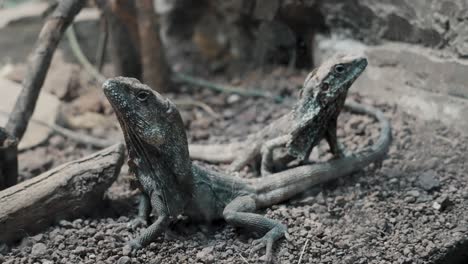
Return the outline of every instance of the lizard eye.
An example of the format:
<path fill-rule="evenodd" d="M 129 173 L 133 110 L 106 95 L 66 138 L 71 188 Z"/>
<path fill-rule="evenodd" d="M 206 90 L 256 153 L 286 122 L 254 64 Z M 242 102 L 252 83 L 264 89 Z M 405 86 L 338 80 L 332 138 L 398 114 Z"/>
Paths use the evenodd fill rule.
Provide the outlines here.
<path fill-rule="evenodd" d="M 138 92 L 136 96 L 138 100 L 142 102 L 147 100 L 147 99 L 149 96 L 149 92 L 145 91 L 142 91 Z"/>
<path fill-rule="evenodd" d="M 339 64 L 335 66 L 334 69 L 335 73 L 340 74 L 344 72 L 345 70 L 345 69 L 344 65 L 340 64 Z"/>
<path fill-rule="evenodd" d="M 324 91 L 328 91 L 329 89 L 329 84 L 327 83 L 323 83 L 321 87 L 321 90 Z"/>

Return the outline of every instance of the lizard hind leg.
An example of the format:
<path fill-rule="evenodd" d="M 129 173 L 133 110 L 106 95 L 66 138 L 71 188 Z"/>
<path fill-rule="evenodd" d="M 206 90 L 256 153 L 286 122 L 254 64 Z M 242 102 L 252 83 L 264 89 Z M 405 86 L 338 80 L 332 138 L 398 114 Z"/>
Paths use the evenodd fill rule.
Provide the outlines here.
<path fill-rule="evenodd" d="M 253 213 L 257 208 L 257 206 L 254 198 L 250 196 L 242 196 L 236 198 L 227 205 L 223 212 L 223 216 L 227 223 L 234 226 L 246 228 L 253 231 L 266 234 L 262 237 L 254 241 L 252 250 L 257 251 L 265 246 L 266 249 L 265 258 L 267 262 L 271 262 L 272 258 L 272 249 L 274 242 L 284 236 L 287 236 L 287 228 L 282 224 L 272 219 L 270 219 L 261 215 Z"/>
<path fill-rule="evenodd" d="M 228 169 L 229 172 L 233 172 L 240 171 L 240 170 L 251 162 L 254 162 L 257 156 L 259 155 L 261 146 L 257 143 L 254 144 L 254 145 L 243 152 L 232 162 Z"/>

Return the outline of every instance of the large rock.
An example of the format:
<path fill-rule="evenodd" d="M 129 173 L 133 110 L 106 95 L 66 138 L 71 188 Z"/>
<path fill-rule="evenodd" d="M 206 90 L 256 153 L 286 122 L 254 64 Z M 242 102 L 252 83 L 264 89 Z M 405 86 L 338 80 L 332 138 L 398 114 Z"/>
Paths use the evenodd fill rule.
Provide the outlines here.
<path fill-rule="evenodd" d="M 332 31 L 339 31 L 350 37 L 363 40 L 369 43 L 378 43 L 383 39 L 419 44 L 432 47 L 448 49 L 456 53 L 460 57 L 468 57 L 468 1 L 464 0 L 385 0 L 381 1 L 361 0 L 322 0 L 318 5 L 324 17 L 325 22 Z M 304 2 L 317 2 L 317 0 L 307 0 Z"/>
<path fill-rule="evenodd" d="M 13 108 L 19 94 L 22 88 L 21 85 L 5 79 L 0 79 L 0 126 L 4 127 L 8 119 L 7 115 L 4 113 L 10 113 Z M 38 99 L 32 119 L 37 120 L 50 125 L 55 124 L 60 103 L 60 101 L 54 96 L 42 91 Z M 49 127 L 39 124 L 31 120 L 23 137 L 18 146 L 20 150 L 35 146 L 43 142 L 48 138 L 51 131 Z"/>
<path fill-rule="evenodd" d="M 354 40 L 333 38 L 317 37 L 314 55 L 318 62 L 338 52 L 351 53 L 361 52 L 366 54 L 369 60 L 369 65 L 365 72 L 356 82 L 350 91 L 379 98 L 383 98 L 390 103 L 396 103 L 408 111 L 424 120 L 439 120 L 464 132 L 468 131 L 468 121 L 465 117 L 468 107 L 468 60 L 446 57 L 434 50 L 404 43 L 390 43 L 374 46 L 369 46 Z"/>

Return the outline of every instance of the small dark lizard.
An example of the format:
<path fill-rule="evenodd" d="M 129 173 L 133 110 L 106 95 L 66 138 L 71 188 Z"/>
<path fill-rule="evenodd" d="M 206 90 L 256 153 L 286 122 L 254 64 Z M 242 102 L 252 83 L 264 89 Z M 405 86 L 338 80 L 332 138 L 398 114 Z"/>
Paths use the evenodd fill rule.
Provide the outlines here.
<path fill-rule="evenodd" d="M 373 162 L 379 161 L 385 157 L 391 141 L 391 130 L 389 122 L 379 110 L 374 108 L 357 106 L 356 111 L 366 114 L 372 114 L 380 121 L 381 133 L 375 144 L 351 155 L 327 162 L 300 166 L 277 173 L 261 179 L 245 179 L 216 172 L 192 163 L 190 158 L 185 129 L 180 114 L 173 103 L 137 80 L 131 78 L 117 77 L 106 81 L 103 85 L 104 92 L 114 109 L 122 129 L 129 155 L 129 168 L 138 180 L 143 196 L 141 211 L 147 214 L 152 211 L 158 218 L 136 238 L 129 243 L 134 248 L 141 248 L 153 241 L 180 215 L 184 215 L 193 220 L 209 222 L 218 219 L 224 219 L 227 223 L 237 227 L 243 227 L 264 234 L 260 239 L 254 241 L 253 251 L 266 247 L 266 261 L 272 260 L 272 247 L 274 242 L 287 234 L 286 226 L 277 221 L 255 213 L 258 209 L 267 207 L 285 201 L 317 184 L 349 174 L 360 169 Z"/>
<path fill-rule="evenodd" d="M 238 171 L 248 164 L 261 158 L 261 174 L 269 174 L 278 163 L 287 163 L 295 158 L 302 162 L 308 158 L 312 150 L 324 137 L 327 141 L 333 155 L 338 158 L 344 156 L 344 152 L 337 140 L 337 118 L 344 106 L 349 88 L 365 69 L 368 61 L 363 57 L 350 55 L 338 55 L 326 61 L 308 75 L 301 90 L 300 98 L 291 111 L 256 133 L 251 135 L 243 142 L 235 142 L 228 144 L 221 144 L 207 145 L 193 144 L 189 146 L 191 158 L 213 162 L 231 162 L 230 171 Z M 273 149 L 285 146 L 289 154 L 280 161 L 272 161 L 272 155 Z M 284 164 L 279 165 L 284 167 Z"/>

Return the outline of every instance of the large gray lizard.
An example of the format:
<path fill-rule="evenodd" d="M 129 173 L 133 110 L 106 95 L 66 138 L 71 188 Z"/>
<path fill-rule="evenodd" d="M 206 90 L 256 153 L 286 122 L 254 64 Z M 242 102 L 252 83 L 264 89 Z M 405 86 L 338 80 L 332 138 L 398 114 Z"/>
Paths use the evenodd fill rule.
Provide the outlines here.
<path fill-rule="evenodd" d="M 391 130 L 389 122 L 378 109 L 354 105 L 357 112 L 374 115 L 381 125 L 381 133 L 375 144 L 352 155 L 322 163 L 299 166 L 259 179 L 244 179 L 217 172 L 192 163 L 190 158 L 185 129 L 180 114 L 173 103 L 137 80 L 130 78 L 119 77 L 105 81 L 103 85 L 104 92 L 114 109 L 122 129 L 129 155 L 129 169 L 135 174 L 143 194 L 143 211 L 149 213 L 150 209 L 158 218 L 129 244 L 134 248 L 142 248 L 152 241 L 160 234 L 180 215 L 184 215 L 194 220 L 207 222 L 218 219 L 224 219 L 227 223 L 237 227 L 243 227 L 264 234 L 261 238 L 254 241 L 254 251 L 266 246 L 266 260 L 272 260 L 272 247 L 274 242 L 287 234 L 286 226 L 277 221 L 255 213 L 255 211 L 284 201 L 308 189 L 313 185 L 344 176 L 360 169 L 373 162 L 380 161 L 387 153 L 391 140 Z"/>
<path fill-rule="evenodd" d="M 214 144 L 210 145 L 196 144 L 189 145 L 190 154 L 192 158 L 211 162 L 231 162 L 230 171 L 237 171 L 252 161 L 261 160 L 261 174 L 269 174 L 278 161 L 272 162 L 272 150 L 279 147 L 286 147 L 288 154 L 279 163 L 286 163 L 294 159 L 301 161 L 308 159 L 311 150 L 325 137 L 335 158 L 344 156 L 343 150 L 338 142 L 336 134 L 337 130 L 337 118 L 343 108 L 349 88 L 365 69 L 368 61 L 364 57 L 355 55 L 337 55 L 327 60 L 308 75 L 301 90 L 300 98 L 291 111 L 268 125 L 263 129 L 251 135 L 243 142 L 234 142 L 227 144 Z"/>

